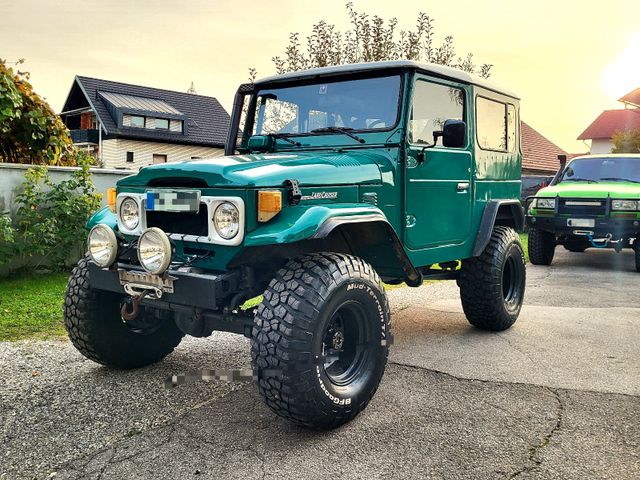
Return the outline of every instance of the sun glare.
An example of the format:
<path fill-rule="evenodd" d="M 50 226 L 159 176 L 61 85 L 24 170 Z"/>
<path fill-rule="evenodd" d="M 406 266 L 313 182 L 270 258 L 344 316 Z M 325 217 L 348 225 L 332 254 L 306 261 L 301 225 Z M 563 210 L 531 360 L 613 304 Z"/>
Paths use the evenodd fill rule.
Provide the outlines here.
<path fill-rule="evenodd" d="M 603 87 L 608 96 L 616 100 L 627 93 L 635 89 L 640 87 L 640 63 L 638 60 L 640 57 L 640 33 L 636 33 L 631 42 L 614 60 L 603 72 Z"/>

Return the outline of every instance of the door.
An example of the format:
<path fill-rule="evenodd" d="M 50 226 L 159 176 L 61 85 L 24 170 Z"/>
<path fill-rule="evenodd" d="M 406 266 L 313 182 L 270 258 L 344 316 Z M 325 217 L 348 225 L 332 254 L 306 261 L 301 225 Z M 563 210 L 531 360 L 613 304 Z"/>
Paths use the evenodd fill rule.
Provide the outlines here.
<path fill-rule="evenodd" d="M 412 103 L 412 113 L 409 121 L 408 138 L 409 143 L 406 170 L 405 204 L 406 208 L 406 243 L 410 251 L 463 243 L 469 238 L 473 187 L 471 180 L 472 160 L 468 122 L 465 105 L 466 97 L 464 89 L 452 83 L 437 83 L 430 80 L 417 78 L 415 82 Z M 442 146 L 442 136 L 434 143 L 433 131 L 441 131 L 444 122 L 449 119 L 463 120 L 467 123 L 466 148 L 449 148 Z M 424 160 L 420 158 L 422 152 Z"/>

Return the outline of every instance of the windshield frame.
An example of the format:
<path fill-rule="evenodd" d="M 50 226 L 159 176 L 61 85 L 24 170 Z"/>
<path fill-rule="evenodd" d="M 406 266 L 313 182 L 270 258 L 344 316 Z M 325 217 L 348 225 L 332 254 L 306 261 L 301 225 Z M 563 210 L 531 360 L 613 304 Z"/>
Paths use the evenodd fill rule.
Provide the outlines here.
<path fill-rule="evenodd" d="M 580 157 L 573 159 L 569 162 L 553 184 L 556 185 L 563 183 L 579 183 L 583 182 L 592 183 L 624 183 L 624 180 L 605 180 L 602 178 L 610 178 L 618 176 L 613 172 L 605 177 L 597 178 L 591 178 L 583 180 L 576 180 L 572 181 L 570 178 L 566 178 L 565 175 L 572 166 L 578 162 L 587 161 L 604 161 L 608 159 L 611 160 L 628 160 L 635 161 L 640 163 L 640 157 L 634 156 L 633 154 L 627 155 L 622 154 L 618 156 L 611 156 L 605 155 L 601 156 L 595 155 L 587 157 Z M 585 177 L 579 176 L 577 178 L 583 178 Z M 627 183 L 636 183 L 634 181 Z M 620 175 L 621 178 L 624 175 Z"/>
<path fill-rule="evenodd" d="M 382 128 L 349 129 L 349 133 L 368 134 L 375 134 L 392 132 L 400 126 L 403 120 L 403 111 L 405 94 L 406 72 L 400 68 L 373 72 L 369 71 L 356 74 L 352 73 L 299 79 L 256 84 L 250 98 L 244 131 L 253 132 L 259 93 L 266 90 L 333 83 L 378 78 L 387 78 L 398 77 L 399 83 L 395 123 L 391 126 Z M 314 132 L 292 133 L 281 133 L 282 136 L 303 138 L 307 137 L 341 136 L 347 138 L 345 134 L 337 132 Z M 251 135 L 244 135 L 241 145 L 236 146 L 240 149 L 247 150 L 247 143 Z M 300 148 L 283 142 L 277 144 L 278 149 Z M 323 147 L 323 145 L 312 145 L 316 147 Z"/>

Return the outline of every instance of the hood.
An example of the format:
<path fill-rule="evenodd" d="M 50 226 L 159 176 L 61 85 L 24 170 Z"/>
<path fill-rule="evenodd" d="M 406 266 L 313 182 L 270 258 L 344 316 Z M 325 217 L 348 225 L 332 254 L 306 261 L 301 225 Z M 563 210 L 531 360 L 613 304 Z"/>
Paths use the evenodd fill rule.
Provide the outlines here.
<path fill-rule="evenodd" d="M 640 198 L 640 184 L 628 182 L 603 182 L 599 183 L 577 182 L 566 182 L 540 189 L 536 196 L 541 197 L 554 197 L 591 198 L 604 198 L 608 197 L 624 199 L 631 199 Z"/>
<path fill-rule="evenodd" d="M 194 179 L 203 180 L 210 187 L 280 187 L 286 179 L 295 179 L 303 186 L 346 185 L 381 183 L 381 170 L 379 165 L 388 165 L 390 160 L 388 156 L 378 151 L 368 151 L 280 153 L 241 155 L 169 163 L 142 168 L 138 174 L 127 177 L 118 182 L 118 186 L 144 186 L 157 179 Z"/>

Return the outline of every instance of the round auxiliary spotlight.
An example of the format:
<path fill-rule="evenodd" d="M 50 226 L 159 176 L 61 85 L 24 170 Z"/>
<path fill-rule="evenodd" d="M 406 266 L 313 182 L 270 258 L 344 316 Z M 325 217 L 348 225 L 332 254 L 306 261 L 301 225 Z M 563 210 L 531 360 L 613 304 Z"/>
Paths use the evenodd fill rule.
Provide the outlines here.
<path fill-rule="evenodd" d="M 166 233 L 158 227 L 151 227 L 144 231 L 138 240 L 138 258 L 143 268 L 148 272 L 152 274 L 160 274 L 167 270 L 171 262 L 172 252 L 172 247 L 169 239 Z"/>

